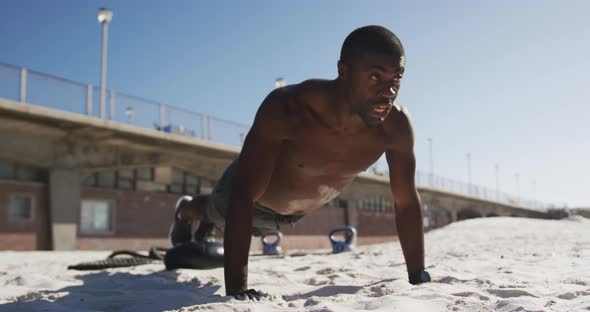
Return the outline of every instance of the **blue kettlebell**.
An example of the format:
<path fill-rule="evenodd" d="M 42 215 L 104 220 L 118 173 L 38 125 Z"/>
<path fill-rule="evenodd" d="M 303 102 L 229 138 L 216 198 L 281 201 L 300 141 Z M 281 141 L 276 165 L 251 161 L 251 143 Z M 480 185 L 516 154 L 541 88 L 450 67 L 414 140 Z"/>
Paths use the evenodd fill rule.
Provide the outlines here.
<path fill-rule="evenodd" d="M 334 254 L 350 251 L 352 251 L 356 242 L 357 230 L 353 227 L 348 225 L 348 227 L 333 229 L 329 234 L 329 238 L 332 244 Z M 333 236 L 336 234 L 340 234 L 344 234 L 345 238 L 344 240 L 338 240 Z"/>
<path fill-rule="evenodd" d="M 280 245 L 283 235 L 280 231 L 270 231 L 266 233 L 261 237 L 263 248 L 263 254 L 266 255 L 278 255 L 282 253 L 282 249 Z M 277 238 L 275 239 L 277 240 L 269 242 L 265 239 L 273 236 Z"/>

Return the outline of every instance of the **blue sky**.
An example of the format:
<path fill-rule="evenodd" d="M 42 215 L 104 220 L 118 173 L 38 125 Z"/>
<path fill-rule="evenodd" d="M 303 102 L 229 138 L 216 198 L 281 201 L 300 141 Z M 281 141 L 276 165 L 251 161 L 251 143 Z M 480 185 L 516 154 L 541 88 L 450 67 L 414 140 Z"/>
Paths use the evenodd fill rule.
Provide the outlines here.
<path fill-rule="evenodd" d="M 495 188 L 495 163 L 500 167 L 500 190 L 517 193 L 515 174 L 519 174 L 520 197 L 573 206 L 590 206 L 590 138 L 590 107 L 587 93 L 590 47 L 590 3 L 586 1 L 342 1 L 54 1 L 4 0 L 0 5 L 0 62 L 22 66 L 74 80 L 98 85 L 100 74 L 100 46 L 101 28 L 96 19 L 96 9 L 105 6 L 114 11 L 109 33 L 108 86 L 116 90 L 243 123 L 250 124 L 260 102 L 274 86 L 274 78 L 282 76 L 291 84 L 311 78 L 334 79 L 341 42 L 351 30 L 364 25 L 377 24 L 388 27 L 400 37 L 406 49 L 407 66 L 398 101 L 411 111 L 415 128 L 418 169 L 429 171 L 427 138 L 433 138 L 434 174 L 458 180 L 467 181 L 467 153 L 471 154 L 472 182 Z"/>

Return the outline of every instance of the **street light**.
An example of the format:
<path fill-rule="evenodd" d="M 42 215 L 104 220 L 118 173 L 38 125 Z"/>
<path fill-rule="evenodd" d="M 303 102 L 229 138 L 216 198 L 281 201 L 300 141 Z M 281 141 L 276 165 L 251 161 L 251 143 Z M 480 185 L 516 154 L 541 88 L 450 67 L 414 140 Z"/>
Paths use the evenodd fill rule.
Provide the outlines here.
<path fill-rule="evenodd" d="M 104 119 L 105 107 L 106 80 L 106 71 L 107 49 L 108 24 L 112 19 L 112 11 L 105 8 L 100 8 L 97 14 L 98 21 L 103 25 L 102 36 L 101 68 L 100 93 L 100 115 L 101 119 Z"/>
<path fill-rule="evenodd" d="M 497 200 L 500 200 L 500 192 L 499 175 L 499 165 L 497 162 L 495 165 L 495 174 L 496 186 Z"/>
<path fill-rule="evenodd" d="M 519 173 L 515 173 L 515 181 L 517 196 L 517 202 L 520 203 L 520 183 L 519 181 L 520 177 Z"/>
<path fill-rule="evenodd" d="M 467 161 L 468 179 L 468 192 L 470 196 L 471 194 L 472 185 L 471 174 L 471 153 L 467 153 L 466 155 Z"/>
<path fill-rule="evenodd" d="M 431 138 L 427 138 L 427 140 L 429 144 L 429 156 L 430 174 L 430 184 L 433 188 L 434 177 L 434 173 L 433 156 L 433 139 Z"/>
<path fill-rule="evenodd" d="M 285 86 L 286 84 L 285 80 L 281 77 L 280 77 L 275 80 L 275 88 L 280 88 Z"/>
<path fill-rule="evenodd" d="M 127 116 L 128 122 L 129 123 L 131 123 L 133 119 L 134 113 L 134 108 L 129 106 L 130 107 L 127 107 L 125 111 L 125 115 Z"/>

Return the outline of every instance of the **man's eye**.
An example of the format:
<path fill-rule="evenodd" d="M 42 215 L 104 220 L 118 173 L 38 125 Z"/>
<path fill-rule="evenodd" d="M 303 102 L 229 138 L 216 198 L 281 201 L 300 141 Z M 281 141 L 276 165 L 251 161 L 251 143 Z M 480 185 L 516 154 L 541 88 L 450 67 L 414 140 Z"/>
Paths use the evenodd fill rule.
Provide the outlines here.
<path fill-rule="evenodd" d="M 378 74 L 371 74 L 370 77 L 371 81 L 372 80 L 378 81 L 380 77 L 379 76 Z"/>

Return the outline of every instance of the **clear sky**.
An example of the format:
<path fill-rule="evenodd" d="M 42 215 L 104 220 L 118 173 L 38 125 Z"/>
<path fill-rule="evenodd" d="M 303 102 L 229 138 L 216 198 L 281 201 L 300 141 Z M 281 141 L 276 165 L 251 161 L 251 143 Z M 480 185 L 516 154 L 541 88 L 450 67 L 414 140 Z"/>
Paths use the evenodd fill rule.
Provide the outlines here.
<path fill-rule="evenodd" d="M 585 1 L 268 1 L 54 1 L 4 0 L 0 3 L 0 61 L 95 85 L 99 84 L 101 27 L 96 18 L 97 9 L 104 6 L 114 10 L 109 30 L 108 88 L 240 122 L 250 124 L 260 102 L 274 87 L 275 78 L 284 77 L 288 83 L 297 83 L 310 78 L 334 79 L 342 40 L 355 28 L 371 24 L 385 25 L 400 37 L 405 46 L 407 63 L 398 101 L 409 109 L 414 120 L 418 169 L 429 172 L 428 137 L 433 139 L 434 174 L 465 181 L 468 174 L 466 154 L 471 153 L 472 183 L 494 188 L 496 184 L 494 165 L 499 164 L 500 190 L 511 193 L 517 193 L 515 174 L 519 175 L 520 196 L 570 206 L 590 206 L 590 102 L 588 98 L 590 63 L 590 2 Z"/>

